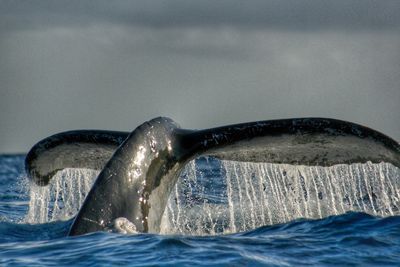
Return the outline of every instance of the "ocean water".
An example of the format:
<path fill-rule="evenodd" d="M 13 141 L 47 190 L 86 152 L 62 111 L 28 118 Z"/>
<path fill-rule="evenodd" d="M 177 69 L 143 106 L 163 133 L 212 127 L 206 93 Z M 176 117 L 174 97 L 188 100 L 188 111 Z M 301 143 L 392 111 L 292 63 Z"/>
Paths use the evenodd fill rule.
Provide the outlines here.
<path fill-rule="evenodd" d="M 200 158 L 190 162 L 182 173 L 165 210 L 160 234 L 126 234 L 115 231 L 91 233 L 83 236 L 67 237 L 68 228 L 98 173 L 91 170 L 68 169 L 58 173 L 48 187 L 39 187 L 31 184 L 27 179 L 23 169 L 24 155 L 1 155 L 0 160 L 0 266 L 7 266 L 171 266 L 296 266 L 400 266 L 400 170 L 389 164 L 367 164 L 338 165 L 328 168 L 222 161 L 212 158 Z"/>

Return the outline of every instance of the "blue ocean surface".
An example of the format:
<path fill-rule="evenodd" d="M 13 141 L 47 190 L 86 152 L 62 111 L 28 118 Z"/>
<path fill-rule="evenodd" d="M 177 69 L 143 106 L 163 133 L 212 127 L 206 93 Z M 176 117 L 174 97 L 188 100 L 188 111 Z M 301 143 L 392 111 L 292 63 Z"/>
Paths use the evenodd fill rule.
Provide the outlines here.
<path fill-rule="evenodd" d="M 200 235 L 192 234 L 185 234 L 185 230 L 194 231 L 199 224 L 190 225 L 183 217 L 192 216 L 189 212 L 177 214 L 181 219 L 176 219 L 174 208 L 181 206 L 170 204 L 168 208 L 173 222 L 184 224 L 178 225 L 170 224 L 169 233 L 159 234 L 124 234 L 112 232 L 99 232 L 71 237 L 66 236 L 72 220 L 52 220 L 42 223 L 27 222 L 26 217 L 31 204 L 30 199 L 30 186 L 24 174 L 24 155 L 1 155 L 0 160 L 0 266 L 7 266 L 201 266 L 339 266 L 400 266 L 400 216 L 374 216 L 361 212 L 346 212 L 342 214 L 313 219 L 296 218 L 287 222 L 261 226 L 256 217 L 251 217 L 254 227 L 246 221 L 238 223 L 222 219 L 211 226 L 204 219 L 204 228 L 212 228 L 208 232 L 203 229 Z M 197 171 L 206 172 L 204 187 L 211 186 L 215 189 L 206 192 L 215 192 L 217 197 L 209 196 L 207 205 L 215 204 L 220 210 L 228 209 L 230 203 L 219 200 L 218 196 L 224 195 L 217 188 L 230 188 L 230 185 L 213 182 L 212 176 L 224 175 L 216 164 L 212 162 L 208 164 L 196 164 Z M 375 212 L 398 214 L 394 206 L 382 211 L 378 210 L 377 201 L 370 197 L 364 201 L 370 203 Z M 191 186 L 195 192 L 190 195 L 190 203 L 196 203 L 206 191 Z M 254 195 L 254 199 L 249 196 L 249 201 L 242 200 L 242 206 L 246 203 L 255 208 L 256 190 L 250 190 L 251 184 L 245 184 Z M 236 232 L 229 233 L 223 230 L 230 225 L 235 228 Z M 268 193 L 268 185 L 260 183 L 260 187 Z M 358 198 L 358 204 L 367 208 L 362 198 Z M 176 203 L 186 200 L 175 197 Z M 236 216 L 233 209 L 227 216 Z M 308 195 L 302 195 L 303 199 L 308 201 Z M 331 206 L 335 210 L 340 210 L 339 206 Z M 183 179 L 182 184 L 192 181 Z M 355 208 L 355 202 L 349 202 Z M 321 191 L 317 196 L 323 197 Z M 250 209 L 243 206 L 244 211 Z M 180 228 L 184 230 L 173 230 Z"/>

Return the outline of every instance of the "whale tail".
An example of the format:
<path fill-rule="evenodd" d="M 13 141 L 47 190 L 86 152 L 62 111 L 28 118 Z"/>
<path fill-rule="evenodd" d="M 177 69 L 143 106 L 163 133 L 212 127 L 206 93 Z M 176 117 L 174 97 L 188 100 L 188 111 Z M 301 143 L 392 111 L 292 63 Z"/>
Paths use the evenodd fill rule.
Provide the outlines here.
<path fill-rule="evenodd" d="M 70 230 L 70 235 L 77 235 L 107 229 L 116 218 L 123 217 L 129 219 L 139 232 L 158 232 L 162 216 L 170 193 L 176 182 L 180 172 L 187 162 L 194 158 L 204 155 L 214 156 L 221 159 L 252 162 L 284 163 L 296 165 L 327 166 L 346 163 L 387 162 L 400 168 L 400 145 L 392 139 L 376 131 L 360 125 L 339 120 L 320 118 L 306 118 L 263 121 L 239 124 L 197 131 L 182 129 L 169 118 L 156 118 L 139 126 L 132 133 L 97 131 L 75 131 L 58 134 L 45 139 L 36 144 L 27 155 L 26 162 L 27 173 L 33 181 L 41 185 L 47 184 L 55 172 L 69 167 L 97 169 L 101 171 L 79 212 Z"/>

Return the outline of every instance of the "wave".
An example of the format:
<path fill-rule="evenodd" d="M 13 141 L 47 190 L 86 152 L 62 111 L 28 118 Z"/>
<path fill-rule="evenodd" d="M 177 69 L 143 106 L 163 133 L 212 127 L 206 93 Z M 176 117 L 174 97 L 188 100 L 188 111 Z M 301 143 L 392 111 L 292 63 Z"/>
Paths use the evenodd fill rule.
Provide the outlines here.
<path fill-rule="evenodd" d="M 146 265 L 198 265 L 263 264 L 275 266 L 304 265 L 310 264 L 323 265 L 345 265 L 354 264 L 359 265 L 365 263 L 379 265 L 383 264 L 396 265 L 398 261 L 398 255 L 400 244 L 400 216 L 394 216 L 383 218 L 363 213 L 350 212 L 345 214 L 314 220 L 301 219 L 287 223 L 270 226 L 263 226 L 250 231 L 226 235 L 208 236 L 167 235 L 143 234 L 128 235 L 102 232 L 97 232 L 75 237 L 64 237 L 69 225 L 65 222 L 56 222 L 36 225 L 26 224 L 0 223 L 0 263 L 21 265 L 50 265 L 56 262 L 61 265 L 113 264 Z"/>

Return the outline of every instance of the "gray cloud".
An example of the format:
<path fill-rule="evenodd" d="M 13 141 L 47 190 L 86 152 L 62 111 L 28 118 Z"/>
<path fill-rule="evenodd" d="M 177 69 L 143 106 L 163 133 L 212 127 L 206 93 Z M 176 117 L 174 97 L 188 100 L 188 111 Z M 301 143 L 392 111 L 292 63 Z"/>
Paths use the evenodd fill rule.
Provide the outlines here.
<path fill-rule="evenodd" d="M 103 22 L 148 27 L 202 27 L 229 26 L 251 28 L 271 28 L 293 30 L 301 30 L 338 29 L 347 30 L 400 28 L 400 3 L 396 0 L 379 1 L 375 0 L 289 0 L 285 1 L 277 0 L 268 1 L 256 0 L 249 1 L 229 0 L 212 1 L 214 0 L 196 1 L 175 0 L 167 1 L 163 0 L 147 1 L 126 1 L 122 0 L 108 1 L 99 1 L 77 0 L 61 1 L 57 0 L 27 1 L 1 0 L 0 5 L 0 14 L 3 30 L 13 28 L 45 27 L 55 25 L 73 25 L 94 24 Z"/>
<path fill-rule="evenodd" d="M 39 139 L 63 130 L 91 128 L 123 130 L 130 131 L 145 120 L 161 115 L 172 117 L 184 127 L 201 128 L 239 122 L 291 117 L 314 116 L 333 117 L 353 121 L 372 127 L 400 140 L 399 112 L 400 108 L 400 54 L 399 1 L 252 1 L 248 2 L 230 1 L 198 1 L 188 4 L 182 1 L 113 2 L 71 1 L 0 1 L 0 152 L 25 152 Z"/>

